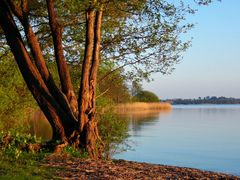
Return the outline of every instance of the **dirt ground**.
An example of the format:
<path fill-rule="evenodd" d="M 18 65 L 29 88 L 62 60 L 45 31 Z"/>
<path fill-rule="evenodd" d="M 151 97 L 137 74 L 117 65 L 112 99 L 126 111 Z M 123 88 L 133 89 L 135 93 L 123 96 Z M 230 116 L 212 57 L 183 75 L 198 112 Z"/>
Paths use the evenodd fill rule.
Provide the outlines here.
<path fill-rule="evenodd" d="M 48 158 L 45 162 L 44 166 L 56 167 L 57 171 L 56 174 L 56 178 L 65 179 L 98 179 L 102 180 L 115 179 L 121 180 L 144 179 L 240 179 L 240 177 L 225 174 L 199 170 L 198 169 L 177 167 L 172 166 L 158 165 L 146 163 L 141 163 L 129 161 L 121 160 L 110 160 L 106 161 L 102 160 L 97 161 L 89 160 L 83 160 L 76 158 Z"/>

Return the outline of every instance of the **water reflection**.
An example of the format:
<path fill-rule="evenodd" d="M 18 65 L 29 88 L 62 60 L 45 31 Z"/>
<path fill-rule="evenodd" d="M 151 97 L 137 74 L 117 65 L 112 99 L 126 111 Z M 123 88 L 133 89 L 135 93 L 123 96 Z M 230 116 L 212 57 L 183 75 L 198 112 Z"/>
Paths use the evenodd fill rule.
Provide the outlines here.
<path fill-rule="evenodd" d="M 29 115 L 30 131 L 31 134 L 36 136 L 37 137 L 41 137 L 43 141 L 46 141 L 51 140 L 52 136 L 52 130 L 50 125 L 48 121 L 42 112 L 42 111 L 39 110 L 34 112 Z"/>
<path fill-rule="evenodd" d="M 116 158 L 162 164 L 199 168 L 201 169 L 225 172 L 240 175 L 240 122 L 240 105 L 187 105 L 183 106 L 175 106 L 172 111 L 165 113 L 160 112 L 152 116 L 146 115 L 150 118 L 146 118 L 142 115 L 136 120 L 129 114 L 129 131 L 132 136 L 128 140 L 135 142 L 136 146 L 134 147 L 135 151 L 127 151 L 115 156 Z"/>
<path fill-rule="evenodd" d="M 165 115 L 170 113 L 173 110 L 171 109 L 154 109 L 156 110 L 146 111 L 128 111 L 124 114 L 120 114 L 120 116 L 128 119 L 129 121 L 129 134 L 133 136 L 140 136 L 141 134 L 142 128 L 143 128 L 149 124 L 154 125 L 154 122 L 157 122 L 159 119 L 161 115 Z"/>

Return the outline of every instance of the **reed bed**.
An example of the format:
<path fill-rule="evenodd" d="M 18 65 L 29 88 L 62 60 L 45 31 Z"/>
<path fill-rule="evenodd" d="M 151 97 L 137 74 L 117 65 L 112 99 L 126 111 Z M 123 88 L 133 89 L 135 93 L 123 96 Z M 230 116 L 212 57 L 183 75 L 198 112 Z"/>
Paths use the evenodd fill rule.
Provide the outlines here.
<path fill-rule="evenodd" d="M 134 102 L 136 103 L 132 103 L 118 104 L 116 107 L 116 112 L 119 114 L 141 114 L 152 113 L 164 111 L 169 111 L 173 108 L 172 107 L 170 103 L 150 103 L 138 102 Z"/>

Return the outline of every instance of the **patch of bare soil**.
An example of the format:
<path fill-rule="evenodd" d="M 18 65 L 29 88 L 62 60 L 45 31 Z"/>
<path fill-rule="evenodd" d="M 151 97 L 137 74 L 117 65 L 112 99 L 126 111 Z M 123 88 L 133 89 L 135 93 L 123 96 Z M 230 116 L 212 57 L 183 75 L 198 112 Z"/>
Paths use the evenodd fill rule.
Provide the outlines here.
<path fill-rule="evenodd" d="M 148 163 L 143 163 L 121 160 L 106 161 L 102 160 L 97 161 L 91 160 L 83 160 L 76 158 L 68 158 L 52 157 L 47 159 L 44 165 L 57 168 L 56 176 L 61 179 L 100 179 L 104 180 L 109 179 L 127 180 L 136 179 L 230 179 L 240 179 L 240 177 L 238 177 L 226 174 L 200 170 L 191 168 L 186 168 L 170 166 L 150 164 Z"/>

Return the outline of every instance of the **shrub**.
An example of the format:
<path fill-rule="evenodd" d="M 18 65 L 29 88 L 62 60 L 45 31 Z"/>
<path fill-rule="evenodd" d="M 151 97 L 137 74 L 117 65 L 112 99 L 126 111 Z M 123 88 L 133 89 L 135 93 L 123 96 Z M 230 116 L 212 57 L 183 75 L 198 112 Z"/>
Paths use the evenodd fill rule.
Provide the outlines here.
<path fill-rule="evenodd" d="M 133 101 L 138 102 L 158 102 L 160 101 L 157 95 L 152 92 L 148 91 L 140 91 L 133 97 Z"/>

